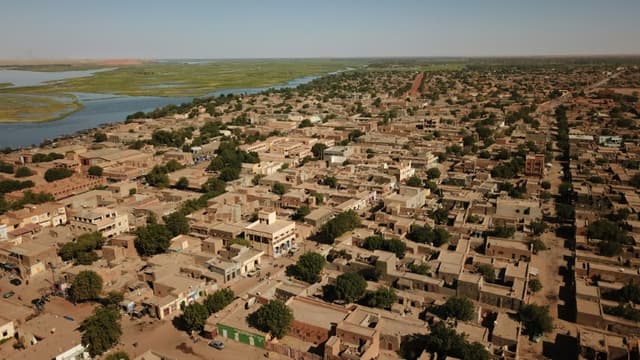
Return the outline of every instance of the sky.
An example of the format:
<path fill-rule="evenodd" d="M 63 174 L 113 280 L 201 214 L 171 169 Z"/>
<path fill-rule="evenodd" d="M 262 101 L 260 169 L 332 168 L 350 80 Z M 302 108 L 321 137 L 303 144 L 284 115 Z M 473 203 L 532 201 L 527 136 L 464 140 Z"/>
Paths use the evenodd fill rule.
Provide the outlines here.
<path fill-rule="evenodd" d="M 228 0 L 3 0 L 0 9 L 0 59 L 105 59 L 126 58 L 149 59 L 200 58 L 256 58 L 470 56 L 584 55 L 599 54 L 640 54 L 640 0 L 369 0 Z"/>

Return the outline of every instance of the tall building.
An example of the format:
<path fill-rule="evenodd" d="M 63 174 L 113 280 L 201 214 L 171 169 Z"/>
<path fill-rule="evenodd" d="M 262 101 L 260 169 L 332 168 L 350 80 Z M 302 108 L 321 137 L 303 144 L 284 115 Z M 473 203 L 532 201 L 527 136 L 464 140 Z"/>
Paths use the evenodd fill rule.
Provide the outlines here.
<path fill-rule="evenodd" d="M 530 176 L 537 176 L 542 177 L 544 176 L 545 156 L 544 154 L 536 154 L 530 153 L 526 156 L 525 163 L 525 175 Z"/>
<path fill-rule="evenodd" d="M 258 220 L 245 228 L 245 237 L 251 241 L 253 247 L 266 252 L 269 256 L 276 257 L 287 254 L 294 244 L 296 236 L 295 229 L 295 222 L 286 220 L 276 219 L 276 212 L 260 211 Z"/>

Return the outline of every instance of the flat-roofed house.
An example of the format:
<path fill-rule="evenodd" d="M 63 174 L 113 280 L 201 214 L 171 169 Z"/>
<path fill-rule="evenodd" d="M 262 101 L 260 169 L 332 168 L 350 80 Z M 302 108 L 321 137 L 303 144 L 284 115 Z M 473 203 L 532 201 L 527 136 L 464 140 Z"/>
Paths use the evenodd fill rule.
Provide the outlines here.
<path fill-rule="evenodd" d="M 258 215 L 258 220 L 245 227 L 245 238 L 251 241 L 253 247 L 263 251 L 268 255 L 274 257 L 278 257 L 288 253 L 295 241 L 296 235 L 296 230 L 295 222 L 285 220 L 277 219 L 275 212 L 260 211 Z"/>
<path fill-rule="evenodd" d="M 90 210 L 84 210 L 72 215 L 70 222 L 71 231 L 78 235 L 80 234 L 94 232 L 100 232 L 104 237 L 109 238 L 119 235 L 129 230 L 128 216 L 125 214 L 119 214 L 116 210 L 108 208 L 97 208 Z"/>

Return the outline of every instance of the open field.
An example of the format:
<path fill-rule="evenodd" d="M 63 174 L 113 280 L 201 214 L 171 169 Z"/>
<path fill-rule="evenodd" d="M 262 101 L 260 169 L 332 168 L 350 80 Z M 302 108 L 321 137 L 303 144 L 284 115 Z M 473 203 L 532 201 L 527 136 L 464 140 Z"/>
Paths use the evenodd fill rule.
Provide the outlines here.
<path fill-rule="evenodd" d="M 0 123 L 4 119 L 18 119 L 25 122 L 41 122 L 57 120 L 83 108 L 81 105 L 74 96 L 53 96 L 25 94 L 0 94 Z"/>

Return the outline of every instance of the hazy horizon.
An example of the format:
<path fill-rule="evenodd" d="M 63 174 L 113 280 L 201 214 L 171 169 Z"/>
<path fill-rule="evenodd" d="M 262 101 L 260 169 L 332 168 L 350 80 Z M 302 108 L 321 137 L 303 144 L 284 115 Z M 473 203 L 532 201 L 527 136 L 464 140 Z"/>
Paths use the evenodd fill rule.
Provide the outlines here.
<path fill-rule="evenodd" d="M 148 60 L 215 59 L 376 58 L 556 57 L 587 56 L 631 56 L 640 54 L 640 27 L 636 23 L 640 8 L 640 1 L 624 0 L 605 2 L 592 0 L 578 1 L 559 1 L 543 0 L 529 3 L 501 0 L 476 1 L 462 0 L 453 2 L 408 0 L 371 2 L 360 0 L 343 3 L 338 1 L 310 2 L 283 0 L 264 2 L 253 0 L 223 2 L 196 0 L 180 3 L 169 1 L 142 1 L 130 2 L 119 0 L 86 4 L 78 0 L 62 0 L 54 3 L 44 0 L 23 0 L 4 6 L 0 21 L 0 59 L 29 61 L 56 60 L 144 59 Z"/>

